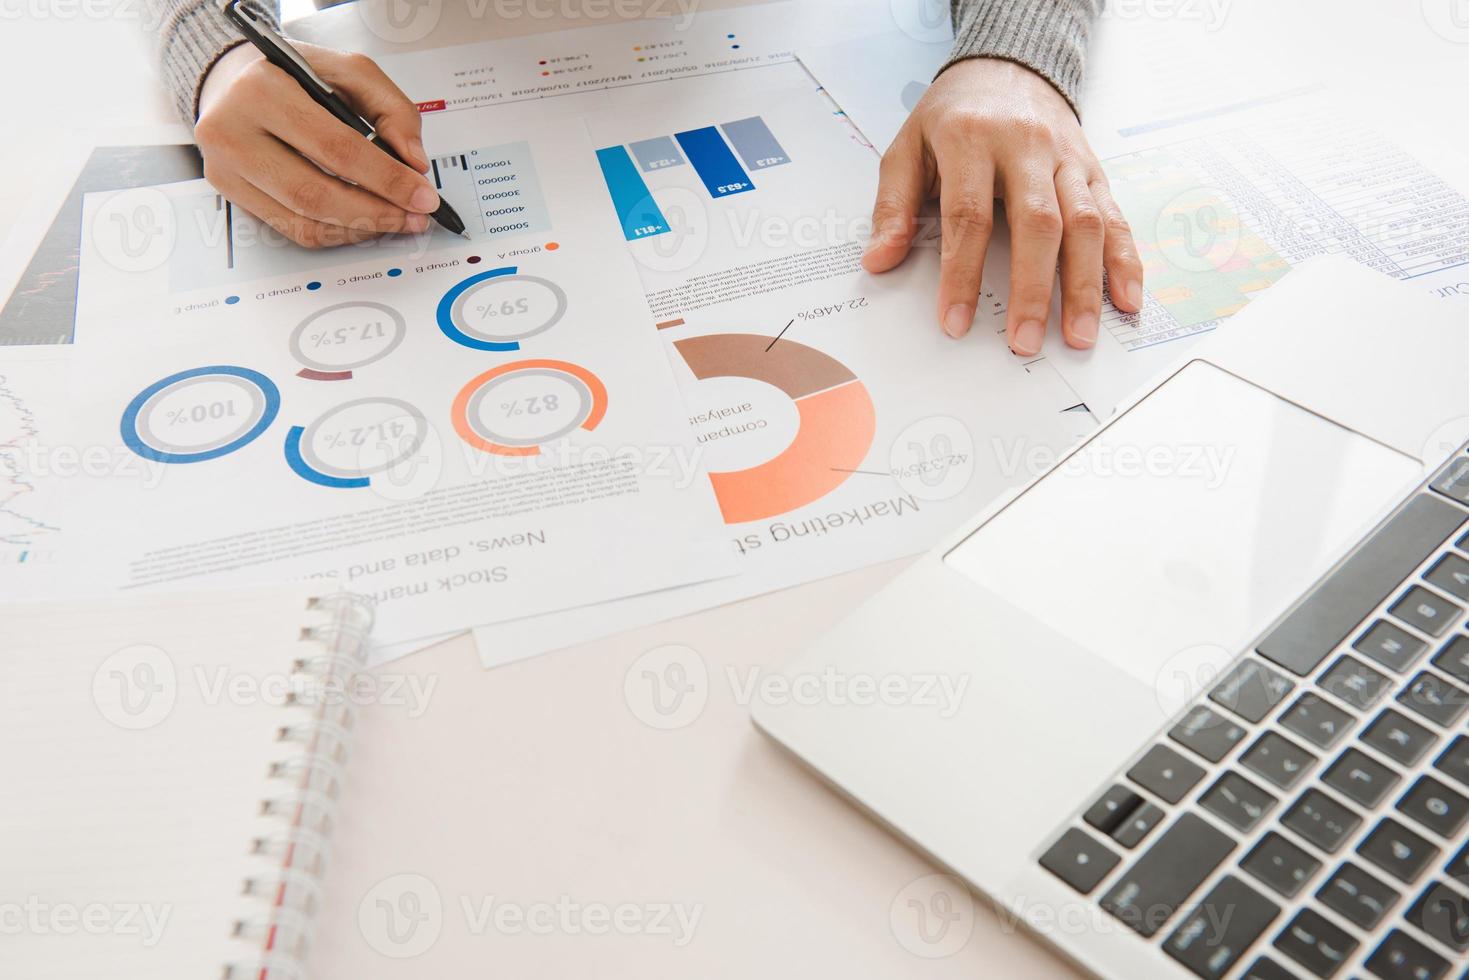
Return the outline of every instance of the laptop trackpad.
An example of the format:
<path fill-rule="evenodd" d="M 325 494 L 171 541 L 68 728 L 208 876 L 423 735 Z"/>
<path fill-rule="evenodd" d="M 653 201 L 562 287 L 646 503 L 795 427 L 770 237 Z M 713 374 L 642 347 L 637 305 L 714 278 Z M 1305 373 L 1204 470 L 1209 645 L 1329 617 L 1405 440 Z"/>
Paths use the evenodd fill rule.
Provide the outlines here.
<path fill-rule="evenodd" d="M 1361 436 L 1204 362 L 1191 363 L 1008 505 L 945 556 L 949 566 L 1152 687 L 1184 664 L 1220 666 L 1244 647 L 1352 546 L 1423 473 L 1420 462 Z"/>

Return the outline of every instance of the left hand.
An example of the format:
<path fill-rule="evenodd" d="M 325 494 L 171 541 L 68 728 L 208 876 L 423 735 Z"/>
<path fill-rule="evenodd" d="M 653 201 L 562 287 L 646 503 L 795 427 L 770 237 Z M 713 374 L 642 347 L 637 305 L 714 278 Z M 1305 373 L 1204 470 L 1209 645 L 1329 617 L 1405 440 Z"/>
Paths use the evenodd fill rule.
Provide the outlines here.
<path fill-rule="evenodd" d="M 1012 237 L 1007 339 L 1013 352 L 1026 357 L 1039 353 L 1044 339 L 1058 263 L 1060 268 L 1063 336 L 1071 347 L 1090 348 L 1099 333 L 1105 268 L 1112 303 L 1126 313 L 1140 310 L 1144 278 L 1136 243 L 1070 105 L 1047 80 L 1027 68 L 998 59 L 974 58 L 952 65 L 930 86 L 882 160 L 872 236 L 862 262 L 869 272 L 884 272 L 900 264 L 912 247 L 920 208 L 935 192 L 939 195 L 942 238 L 938 320 L 945 332 L 956 338 L 967 334 L 976 313 L 996 198 L 1004 200 Z"/>

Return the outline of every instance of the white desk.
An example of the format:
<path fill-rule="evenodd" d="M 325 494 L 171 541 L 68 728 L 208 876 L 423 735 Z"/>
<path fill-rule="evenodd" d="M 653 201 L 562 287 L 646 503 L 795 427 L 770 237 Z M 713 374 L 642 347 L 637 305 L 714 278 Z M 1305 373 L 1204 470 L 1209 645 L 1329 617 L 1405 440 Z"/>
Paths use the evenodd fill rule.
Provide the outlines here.
<path fill-rule="evenodd" d="M 726 670 L 773 669 L 888 580 L 901 564 L 882 566 L 652 627 L 492 672 L 480 670 L 469 639 L 454 640 L 402 662 L 402 668 L 438 679 L 429 713 L 388 740 L 364 724 L 336 853 L 371 856 L 390 840 L 395 854 L 413 855 L 419 840 L 462 840 L 462 855 L 450 866 L 338 861 L 331 871 L 315 978 L 462 976 L 548 977 L 1037 977 L 1067 974 L 1067 963 L 1004 923 L 977 898 L 971 936 L 953 955 L 929 960 L 907 951 L 892 927 L 893 907 L 905 919 L 904 887 L 935 869 L 765 742 L 749 725 Z M 14 215 L 63 190 L 46 164 L 83 137 L 117 142 L 171 119 L 132 19 L 64 16 L 59 1 L 51 15 L 10 20 L 0 32 L 0 88 L 27 97 L 6 99 L 8 140 L 0 141 L 0 213 Z M 1323 53 L 1390 50 L 1399 66 L 1411 58 L 1404 43 L 1428 45 L 1434 58 L 1415 62 L 1461 79 L 1469 45 L 1429 36 L 1412 0 L 1384 12 L 1381 0 L 1228 6 L 1231 28 L 1317 37 Z M 682 903 L 703 908 L 695 939 L 682 950 L 655 936 L 473 934 L 456 901 L 459 895 L 524 902 Z M 374 950 L 357 925 L 357 906 L 385 874 L 424 873 L 445 885 L 446 921 L 439 939 L 423 957 L 391 960 Z M 668 642 L 692 646 L 703 658 L 711 676 L 708 704 L 696 720 L 677 731 L 657 731 L 640 722 L 624 700 L 624 674 L 641 653 Z M 336 8 L 300 32 L 346 44 L 367 42 L 350 8 Z M 21 225 L 10 236 L 0 283 L 8 283 L 38 229 Z M 402 799 L 392 774 L 410 769 L 426 774 L 436 794 Z M 552 22 L 521 20 L 509 30 L 548 29 Z"/>

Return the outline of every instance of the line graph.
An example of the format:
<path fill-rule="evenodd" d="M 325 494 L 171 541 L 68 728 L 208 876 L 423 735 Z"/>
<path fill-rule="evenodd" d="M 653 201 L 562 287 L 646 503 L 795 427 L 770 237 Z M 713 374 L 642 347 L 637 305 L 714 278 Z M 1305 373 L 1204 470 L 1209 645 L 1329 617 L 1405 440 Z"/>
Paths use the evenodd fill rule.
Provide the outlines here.
<path fill-rule="evenodd" d="M 39 490 L 27 455 L 42 443 L 42 428 L 36 414 L 20 391 L 17 373 L 0 368 L 0 565 L 33 561 L 45 550 L 47 539 L 58 533 L 60 529 L 45 516 L 45 510 L 38 498 Z"/>

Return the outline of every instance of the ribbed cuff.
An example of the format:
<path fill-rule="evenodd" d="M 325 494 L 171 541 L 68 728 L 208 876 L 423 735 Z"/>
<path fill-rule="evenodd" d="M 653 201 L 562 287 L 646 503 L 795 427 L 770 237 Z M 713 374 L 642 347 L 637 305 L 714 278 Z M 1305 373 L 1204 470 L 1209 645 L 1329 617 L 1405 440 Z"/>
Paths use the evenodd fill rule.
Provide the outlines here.
<path fill-rule="evenodd" d="M 949 61 L 939 70 L 940 74 L 958 61 L 976 57 L 993 57 L 1017 63 L 1033 70 L 1049 81 L 1067 100 L 1076 112 L 1091 27 L 1100 12 L 1103 0 L 952 0 L 955 41 Z"/>
<path fill-rule="evenodd" d="M 224 14 L 217 0 L 186 0 L 173 6 L 160 27 L 158 53 L 163 80 L 172 95 L 181 118 L 190 126 L 197 120 L 198 100 L 204 79 L 222 55 L 243 42 L 240 33 Z M 241 5 L 278 28 L 278 12 L 275 3 L 263 3 L 258 0 L 247 0 Z"/>

